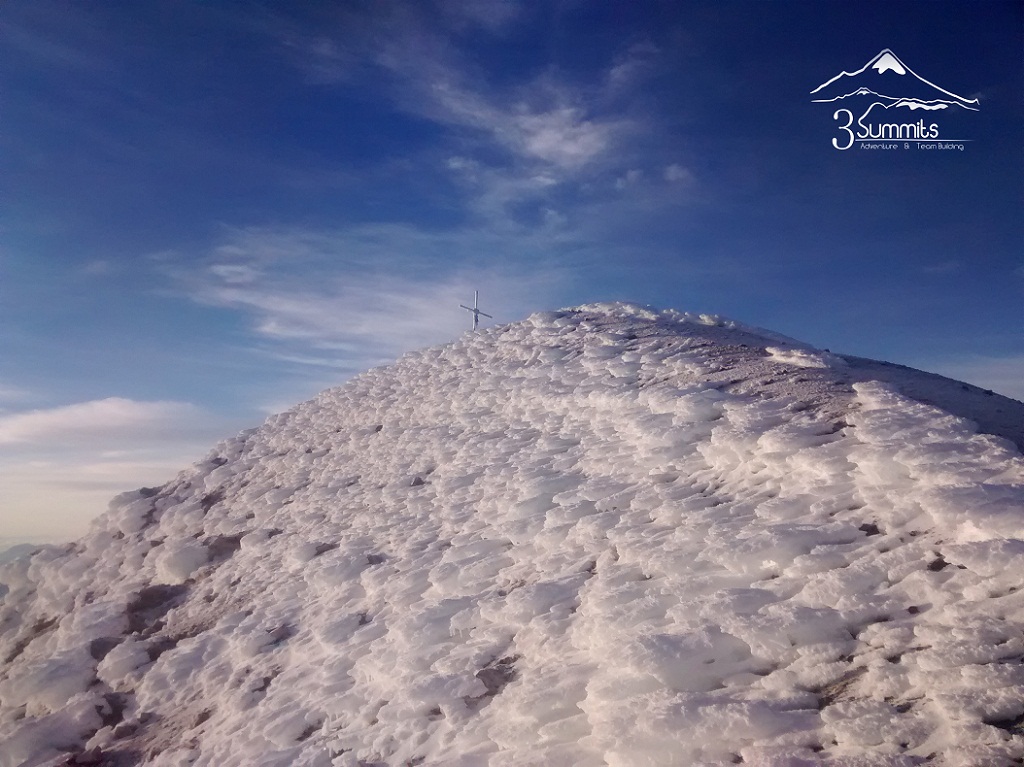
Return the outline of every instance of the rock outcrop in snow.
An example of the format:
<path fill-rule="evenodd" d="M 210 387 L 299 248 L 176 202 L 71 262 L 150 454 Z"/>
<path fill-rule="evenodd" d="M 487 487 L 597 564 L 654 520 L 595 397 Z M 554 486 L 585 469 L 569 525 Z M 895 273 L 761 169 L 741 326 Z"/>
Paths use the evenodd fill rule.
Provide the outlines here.
<path fill-rule="evenodd" d="M 958 383 L 897 367 L 829 354 L 769 333 L 712 318 L 596 304 L 467 335 L 451 345 L 410 354 L 233 438 L 164 487 L 123 494 L 78 544 L 41 550 L 0 568 L 0 767 L 88 764 L 292 767 L 543 765 L 982 766 L 1021 764 L 1024 745 L 1024 460 L 1012 442 L 1024 423 L 1024 405 Z M 994 437 L 936 404 L 979 421 Z"/>

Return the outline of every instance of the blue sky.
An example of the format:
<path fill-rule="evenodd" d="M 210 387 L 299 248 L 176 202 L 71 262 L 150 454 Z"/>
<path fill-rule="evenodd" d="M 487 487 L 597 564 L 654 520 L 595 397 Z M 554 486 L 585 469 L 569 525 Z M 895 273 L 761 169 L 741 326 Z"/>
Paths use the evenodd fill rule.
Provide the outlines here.
<path fill-rule="evenodd" d="M 410 348 L 447 341 L 466 329 L 473 289 L 496 321 L 515 321 L 536 310 L 599 300 L 625 300 L 732 317 L 839 351 L 898 362 L 965 379 L 1024 399 L 1024 215 L 1023 6 L 1017 2 L 675 2 L 424 0 L 327 3 L 175 1 L 74 3 L 49 0 L 7 0 L 0 11 L 0 446 L 0 540 L 74 536 L 117 490 L 164 481 L 224 437 Z M 813 103 L 810 90 L 843 71 L 854 72 L 886 47 L 931 83 L 979 102 L 979 111 L 938 115 L 943 137 L 968 139 L 963 150 L 835 150 L 833 106 Z"/>

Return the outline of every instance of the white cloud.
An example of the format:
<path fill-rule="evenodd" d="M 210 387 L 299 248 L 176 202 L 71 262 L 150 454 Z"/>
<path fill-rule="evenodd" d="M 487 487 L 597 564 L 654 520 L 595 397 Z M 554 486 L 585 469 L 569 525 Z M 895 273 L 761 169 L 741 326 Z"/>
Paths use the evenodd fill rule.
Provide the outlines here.
<path fill-rule="evenodd" d="M 231 264 L 216 264 L 210 267 L 211 273 L 219 277 L 227 284 L 249 284 L 255 282 L 260 275 L 259 270 L 249 265 Z"/>
<path fill-rule="evenodd" d="M 613 122 L 587 119 L 581 109 L 565 106 L 557 106 L 549 110 L 540 112 L 529 112 L 510 116 L 502 114 L 496 124 L 488 127 L 509 146 L 529 156 L 541 159 L 562 168 L 574 168 L 586 164 L 603 153 L 612 145 L 614 134 L 618 126 Z"/>
<path fill-rule="evenodd" d="M 108 260 L 102 259 L 98 259 L 86 263 L 81 269 L 82 273 L 89 276 L 100 276 L 107 275 L 114 271 L 114 265 Z"/>
<path fill-rule="evenodd" d="M 476 172 L 480 169 L 479 163 L 471 159 L 459 156 L 453 156 L 448 159 L 446 164 L 450 170 L 468 175 L 471 178 L 475 177 Z"/>
<path fill-rule="evenodd" d="M 157 430 L 180 432 L 183 423 L 198 421 L 199 409 L 190 404 L 174 402 L 140 402 L 128 399 L 113 397 L 105 399 L 79 403 L 48 409 L 41 409 L 0 416 L 0 446 L 22 443 L 35 444 L 52 443 L 59 440 L 61 444 L 116 440 L 130 438 L 147 437 Z"/>
<path fill-rule="evenodd" d="M 350 364 L 346 361 L 337 357 L 292 354 L 282 353 L 272 353 L 275 359 L 288 363 L 302 365 L 319 367 L 332 370 L 345 370 L 350 368 Z M 285 407 L 290 407 L 293 402 Z M 276 410 L 274 412 L 280 412 Z"/>
<path fill-rule="evenodd" d="M 286 10 L 281 12 L 264 11 L 258 14 L 246 11 L 244 23 L 277 38 L 293 61 L 314 84 L 353 82 L 366 75 L 368 66 L 375 64 L 389 66 L 397 59 L 419 58 L 426 67 L 451 45 L 453 38 L 484 35 L 501 35 L 521 16 L 522 6 L 520 0 L 449 0 L 436 4 L 410 0 L 389 0 L 375 3 L 329 3 L 310 14 L 293 14 Z"/>
<path fill-rule="evenodd" d="M 395 1 L 323 13 L 318 25 L 282 22 L 276 32 L 307 70 L 339 70 L 339 78 L 356 88 L 372 84 L 376 98 L 441 128 L 434 145 L 419 158 L 403 158 L 425 177 L 441 168 L 462 187 L 463 196 L 453 201 L 469 215 L 470 226 L 522 237 L 526 229 L 537 229 L 550 238 L 573 238 L 588 245 L 607 242 L 609 232 L 634 227 L 639 218 L 690 203 L 693 177 L 688 169 L 660 160 L 667 136 L 642 81 L 660 68 L 661 51 L 648 41 L 634 42 L 610 56 L 604 69 L 583 80 L 554 66 L 513 82 L 492 76 L 465 43 L 510 28 L 532 8 L 489 0 L 470 0 L 442 5 L 435 11 L 409 0 Z M 674 188 L 661 184 L 637 184 L 629 170 L 644 167 L 650 180 L 664 175 Z M 626 208 L 615 187 L 636 186 Z"/>
<path fill-rule="evenodd" d="M 544 222 L 547 227 L 554 229 L 561 228 L 566 225 L 568 220 L 566 216 L 561 213 L 557 210 L 552 208 L 544 208 L 542 213 Z"/>
<path fill-rule="evenodd" d="M 493 32 L 497 32 L 511 23 L 522 12 L 521 3 L 516 0 L 446 0 L 440 6 L 440 10 L 451 22 L 456 28 L 464 26 L 475 26 Z"/>
<path fill-rule="evenodd" d="M 633 45 L 617 57 L 614 64 L 609 70 L 607 76 L 608 87 L 615 91 L 637 87 L 642 79 L 654 70 L 656 59 L 660 52 L 659 48 L 650 42 L 642 42 Z"/>
<path fill-rule="evenodd" d="M 670 164 L 665 168 L 664 177 L 666 181 L 674 183 L 690 183 L 694 181 L 694 176 L 689 170 L 678 164 Z"/>
<path fill-rule="evenodd" d="M 396 74 L 401 74 L 404 94 L 401 98 L 407 109 L 443 124 L 478 130 L 521 161 L 538 163 L 562 174 L 571 173 L 607 155 L 633 127 L 625 117 L 598 117 L 588 114 L 580 94 L 548 77 L 528 84 L 514 93 L 494 93 L 476 83 L 469 85 L 467 77 L 453 66 L 439 61 L 425 67 L 422 61 L 406 60 L 405 54 L 389 58 L 389 65 Z"/>
<path fill-rule="evenodd" d="M 622 95 L 622 86 L 635 81 L 657 52 L 647 44 L 634 45 L 612 62 L 602 79 L 585 89 L 559 79 L 555 72 L 546 72 L 529 82 L 497 88 L 471 58 L 460 53 L 460 36 L 468 26 L 494 32 L 513 22 L 520 15 L 519 3 L 496 0 L 462 0 L 442 4 L 440 14 L 430 14 L 417 3 L 395 2 L 374 6 L 367 12 L 349 9 L 338 13 L 327 26 L 303 30 L 283 21 L 277 33 L 292 53 L 300 55 L 300 65 L 318 80 L 351 80 L 353 72 L 364 66 L 377 74 L 378 96 L 392 99 L 399 108 L 443 125 L 471 130 L 508 151 L 516 160 L 541 164 L 566 172 L 575 171 L 605 157 L 631 129 L 630 119 L 604 111 L 599 115 L 589 107 Z"/>
<path fill-rule="evenodd" d="M 636 169 L 629 169 L 624 175 L 617 179 L 615 184 L 616 188 L 621 190 L 636 184 L 642 179 L 643 175 L 642 170 Z"/>
<path fill-rule="evenodd" d="M 269 352 L 310 367 L 332 367 L 354 371 L 390 360 L 404 351 L 449 340 L 468 328 L 468 316 L 457 307 L 479 290 L 487 312 L 500 321 L 514 321 L 533 310 L 547 308 L 565 282 L 560 268 L 527 263 L 522 256 L 548 248 L 553 240 L 543 231 L 564 225 L 564 217 L 554 208 L 544 207 L 537 214 L 546 224 L 519 239 L 478 231 L 461 230 L 453 233 L 429 233 L 407 226 L 364 226 L 342 231 L 257 228 L 226 231 L 227 241 L 213 250 L 213 264 L 205 269 L 182 268 L 172 273 L 193 301 L 237 310 L 251 317 L 253 331 L 263 343 L 277 344 Z M 500 268 L 478 265 L 483 252 Z"/>
<path fill-rule="evenodd" d="M 921 271 L 931 274 L 950 274 L 959 271 L 962 267 L 961 261 L 955 259 L 951 259 L 945 261 L 923 266 Z"/>
<path fill-rule="evenodd" d="M 8 385 L 0 383 L 0 413 L 4 412 L 2 406 L 24 402 L 32 399 L 34 395 L 26 389 L 20 387 Z"/>
<path fill-rule="evenodd" d="M 55 69 L 89 73 L 96 77 L 107 77 L 110 72 L 110 63 L 88 50 L 88 41 L 110 42 L 103 39 L 105 35 L 84 7 L 52 7 L 48 10 L 55 15 L 59 14 L 59 21 L 66 30 L 75 30 L 78 34 L 58 35 L 47 28 L 48 34 L 40 33 L 30 17 L 26 19 L 25 12 L 45 12 L 43 3 L 34 3 L 20 9 L 12 7 L 5 9 L 9 17 L 5 19 L 4 40 L 6 45 L 28 55 L 29 59 L 42 62 Z M 19 11 L 23 19 L 18 20 Z M 100 46 L 104 49 L 110 46 Z"/>
<path fill-rule="evenodd" d="M 547 250 L 561 225 L 554 227 L 555 221 L 522 220 L 522 210 L 542 210 L 552 208 L 552 199 L 559 191 L 559 181 L 548 172 L 529 169 L 514 170 L 500 169 L 477 165 L 471 167 L 458 165 L 453 171 L 459 181 L 465 185 L 467 193 L 465 203 L 467 210 L 477 217 L 474 226 L 485 227 L 490 233 L 499 233 Z M 477 230 L 475 236 L 481 236 L 481 230 Z"/>

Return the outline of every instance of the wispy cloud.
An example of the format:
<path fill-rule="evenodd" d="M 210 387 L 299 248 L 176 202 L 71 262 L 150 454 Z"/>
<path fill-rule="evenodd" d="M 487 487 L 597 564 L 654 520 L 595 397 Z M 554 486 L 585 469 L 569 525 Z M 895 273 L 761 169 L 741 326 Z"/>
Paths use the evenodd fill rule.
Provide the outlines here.
<path fill-rule="evenodd" d="M 23 443 L 44 444 L 57 440 L 62 444 L 151 437 L 156 429 L 164 437 L 169 430 L 178 434 L 184 424 L 190 425 L 199 419 L 199 409 L 187 403 L 169 402 L 140 402 L 128 399 L 112 397 L 105 399 L 0 416 L 0 445 Z"/>
<path fill-rule="evenodd" d="M 89 276 L 102 276 L 111 274 L 115 270 L 115 266 L 110 260 L 104 259 L 97 259 L 84 264 L 80 269 L 81 274 Z"/>
<path fill-rule="evenodd" d="M 929 274 L 951 274 L 960 271 L 963 265 L 959 260 L 953 259 L 943 261 L 931 264 L 921 267 L 922 271 Z"/>
<path fill-rule="evenodd" d="M 615 184 L 617 189 L 625 189 L 638 183 L 643 177 L 643 171 L 639 169 L 630 169 L 622 176 L 616 180 Z"/>
<path fill-rule="evenodd" d="M 605 98 L 584 92 L 558 79 L 554 73 L 546 73 L 531 81 L 509 90 L 488 87 L 486 78 L 461 67 L 459 62 L 446 47 L 431 45 L 427 54 L 418 54 L 404 46 L 396 46 L 378 60 L 393 77 L 394 99 L 406 110 L 447 126 L 472 131 L 465 138 L 485 140 L 509 153 L 511 162 L 526 163 L 566 178 L 600 160 L 604 159 L 636 129 L 632 119 L 609 109 L 597 114 L 594 106 L 603 104 Z"/>
<path fill-rule="evenodd" d="M 411 52 L 427 66 L 438 58 L 439 52 L 460 36 L 501 35 L 523 14 L 523 4 L 517 0 L 446 0 L 436 4 L 404 0 L 380 0 L 369 4 L 325 4 L 313 13 L 264 12 L 255 16 L 247 9 L 244 24 L 278 39 L 294 64 L 304 71 L 311 81 L 318 84 L 350 82 L 366 72 L 368 67 L 387 65 L 396 59 L 404 59 L 403 49 Z"/>
<path fill-rule="evenodd" d="M 429 149 L 410 161 L 419 180 L 440 176 L 432 204 L 444 199 L 445 210 L 463 215 L 462 228 L 546 245 L 539 251 L 552 254 L 552 247 L 603 248 L 618 236 L 636 246 L 636 231 L 646 220 L 667 214 L 678 222 L 678 210 L 698 199 L 697 175 L 687 165 L 686 156 L 666 155 L 668 146 L 678 146 L 678 134 L 658 114 L 658 104 L 643 85 L 670 65 L 664 51 L 650 41 L 632 41 L 609 53 L 607 63 L 586 76 L 551 64 L 512 81 L 485 67 L 476 51 L 482 39 L 509 34 L 522 21 L 537 22 L 535 5 L 477 0 L 439 5 L 392 0 L 357 9 L 353 6 L 324 13 L 316 26 L 287 17 L 264 29 L 283 43 L 290 61 L 322 83 L 330 72 L 340 90 L 373 86 L 372 98 L 410 117 L 431 122 L 438 129 Z"/>
<path fill-rule="evenodd" d="M 300 365 L 356 370 L 390 360 L 403 351 L 448 340 L 466 330 L 469 318 L 457 308 L 480 289 L 488 310 L 499 322 L 519 319 L 530 310 L 544 308 L 564 283 L 560 268 L 524 263 L 521 253 L 511 253 L 522 244 L 501 244 L 478 232 L 434 233 L 399 225 L 376 225 L 336 231 L 256 228 L 227 231 L 227 241 L 215 248 L 201 267 L 181 266 L 171 270 L 180 287 L 193 301 L 240 311 L 249 316 L 255 337 L 276 346 L 278 357 Z M 475 266 L 472 261 L 485 247 L 490 256 L 508 255 L 501 267 Z"/>
<path fill-rule="evenodd" d="M 0 415 L 4 412 L 6 407 L 23 403 L 31 400 L 35 396 L 26 388 L 6 384 L 0 380 Z"/>
<path fill-rule="evenodd" d="M 607 73 L 607 86 L 610 91 L 616 92 L 634 88 L 640 84 L 657 69 L 657 60 L 661 52 L 657 46 L 649 42 L 637 42 L 618 55 Z"/>
<path fill-rule="evenodd" d="M 676 163 L 672 163 L 665 168 L 664 173 L 664 179 L 671 183 L 693 184 L 696 180 L 692 172 L 686 168 Z"/>
<path fill-rule="evenodd" d="M 606 157 L 636 129 L 633 118 L 611 107 L 615 101 L 632 99 L 631 88 L 655 67 L 658 49 L 646 43 L 634 44 L 610 61 L 604 75 L 589 85 L 574 84 L 550 69 L 516 85 L 499 85 L 460 51 L 468 30 L 474 35 L 499 32 L 521 16 L 520 4 L 493 0 L 464 0 L 440 5 L 441 13 L 432 13 L 420 3 L 392 2 L 377 4 L 365 13 L 346 8 L 313 30 L 283 20 L 274 31 L 285 44 L 296 63 L 321 81 L 332 76 L 339 82 L 350 81 L 353 72 L 371 70 L 377 75 L 378 96 L 386 96 L 403 111 L 467 132 L 463 138 L 472 142 L 474 135 L 506 150 L 514 161 L 534 163 L 566 175 Z"/>
<path fill-rule="evenodd" d="M 522 113 L 510 115 L 501 114 L 495 124 L 487 126 L 511 147 L 529 156 L 538 158 L 563 168 L 573 168 L 582 166 L 610 149 L 615 142 L 615 134 L 625 128 L 623 121 L 602 120 L 587 116 L 584 110 L 578 107 L 561 104 L 544 111 L 533 111 L 521 106 Z"/>
<path fill-rule="evenodd" d="M 440 9 L 454 29 L 464 28 L 470 30 L 481 28 L 490 32 L 499 32 L 518 17 L 523 11 L 522 3 L 517 0 L 448 0 L 440 5 Z"/>
<path fill-rule="evenodd" d="M 104 37 L 86 13 L 80 8 L 47 2 L 31 3 L 5 9 L 11 15 L 0 28 L 0 39 L 13 49 L 28 55 L 30 61 L 64 69 L 110 74 L 105 60 L 90 52 L 91 44 L 104 41 Z M 78 36 L 61 37 L 54 31 L 73 26 Z"/>

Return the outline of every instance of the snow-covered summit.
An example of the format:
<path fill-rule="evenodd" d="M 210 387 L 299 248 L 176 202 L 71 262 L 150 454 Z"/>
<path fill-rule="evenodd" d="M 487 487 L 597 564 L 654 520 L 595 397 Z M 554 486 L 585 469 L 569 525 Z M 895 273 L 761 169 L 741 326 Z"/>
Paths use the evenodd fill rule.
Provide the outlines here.
<path fill-rule="evenodd" d="M 0 767 L 77 764 L 245 766 L 708 765 L 1011 765 L 1024 759 L 1024 461 L 1011 440 L 1021 441 L 1024 404 L 919 371 L 838 355 L 726 319 L 596 303 L 470 334 L 449 345 L 409 354 L 230 439 L 166 486 L 119 495 L 85 538 L 65 548 L 47 547 L 0 570 Z"/>

